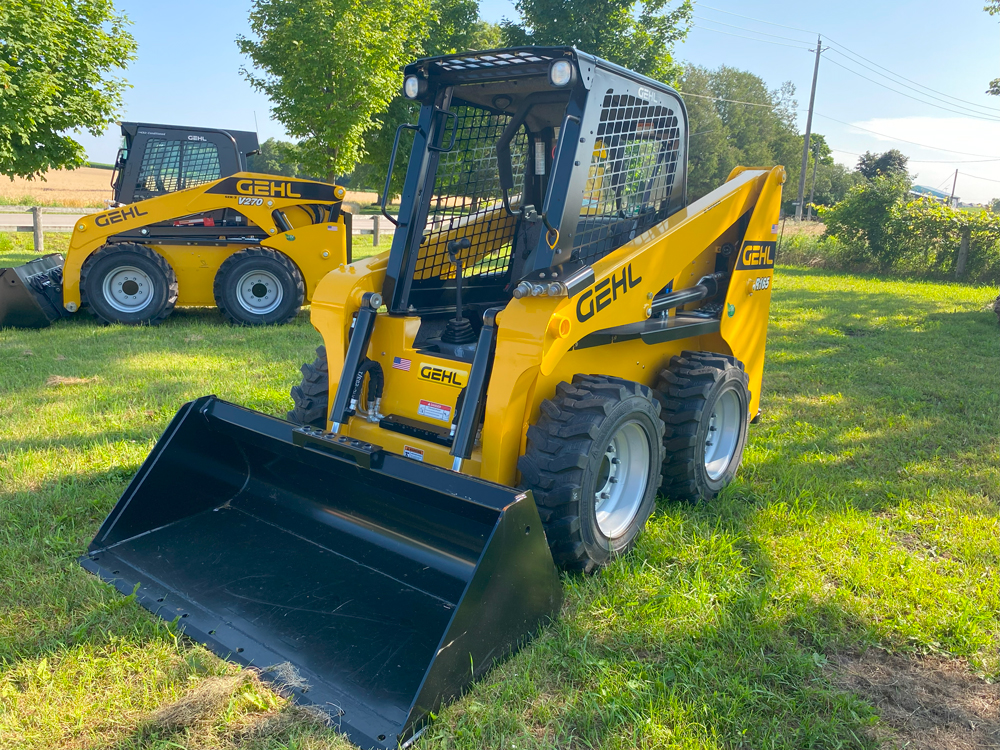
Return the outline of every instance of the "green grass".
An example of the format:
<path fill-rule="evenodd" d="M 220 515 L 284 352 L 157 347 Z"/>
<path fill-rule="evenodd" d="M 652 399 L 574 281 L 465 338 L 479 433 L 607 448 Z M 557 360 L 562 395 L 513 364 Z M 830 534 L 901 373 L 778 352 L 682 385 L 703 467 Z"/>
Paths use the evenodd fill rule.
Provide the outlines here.
<path fill-rule="evenodd" d="M 981 676 L 1000 678 L 1000 439 L 999 350 L 995 316 L 984 308 L 996 290 L 952 284 L 893 281 L 785 267 L 777 273 L 760 421 L 754 426 L 740 475 L 715 503 L 699 506 L 662 501 L 635 551 L 592 578 L 565 578 L 566 603 L 560 621 L 439 716 L 420 748 L 803 748 L 870 747 L 878 712 L 860 698 L 832 687 L 827 657 L 846 650 L 872 648 L 966 659 Z M 157 329 L 98 327 L 83 315 L 41 331 L 0 331 L 0 622 L 0 745 L 22 748 L 344 748 L 344 741 L 252 680 L 225 683 L 234 670 L 85 573 L 75 562 L 181 402 L 209 392 L 276 416 L 290 408 L 289 389 L 320 340 L 305 314 L 285 329 L 249 330 L 226 327 L 215 311 L 179 311 Z M 224 686 L 222 698 L 182 724 L 165 722 L 157 711 L 214 684 Z M 21 250 L 2 248 L 0 265 L 23 260 Z M 52 375 L 81 379 L 77 385 L 46 386 Z"/>

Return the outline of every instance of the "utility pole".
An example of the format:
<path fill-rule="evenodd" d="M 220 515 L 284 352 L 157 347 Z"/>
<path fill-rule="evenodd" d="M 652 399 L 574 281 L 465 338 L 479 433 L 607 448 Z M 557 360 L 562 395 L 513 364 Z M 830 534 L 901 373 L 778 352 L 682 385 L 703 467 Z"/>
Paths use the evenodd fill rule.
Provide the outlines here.
<path fill-rule="evenodd" d="M 812 213 L 815 189 L 817 165 L 818 163 L 818 158 L 814 154 L 811 186 L 809 204 L 807 216 L 807 220 L 812 221 Z"/>
<path fill-rule="evenodd" d="M 955 193 L 957 184 L 958 170 L 956 168 L 953 182 L 953 186 L 950 197 L 948 205 L 950 207 L 952 207 L 954 203 Z"/>
<path fill-rule="evenodd" d="M 816 54 L 805 135 L 798 194 L 798 203 L 796 207 L 796 221 L 802 221 L 806 174 L 808 167 L 808 161 L 813 113 L 820 58 L 823 49 L 820 35 L 818 35 Z"/>

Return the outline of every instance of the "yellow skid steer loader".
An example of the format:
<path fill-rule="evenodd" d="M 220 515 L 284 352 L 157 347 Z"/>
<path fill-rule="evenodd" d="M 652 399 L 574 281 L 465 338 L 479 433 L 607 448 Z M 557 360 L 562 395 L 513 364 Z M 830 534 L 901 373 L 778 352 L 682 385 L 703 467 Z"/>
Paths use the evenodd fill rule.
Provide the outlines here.
<path fill-rule="evenodd" d="M 688 116 L 676 90 L 572 48 L 516 48 L 422 59 L 406 68 L 404 92 L 423 106 L 412 129 L 413 144 L 391 251 L 327 273 L 313 295 L 312 322 L 326 342 L 295 388 L 288 422 L 206 396 L 183 407 L 93 541 L 81 564 L 227 658 L 262 668 L 290 661 L 310 687 L 299 696 L 329 710 L 338 726 L 360 747 L 394 748 L 411 740 L 434 710 L 519 646 L 560 610 L 559 570 L 594 571 L 632 548 L 660 492 L 669 497 L 708 501 L 733 479 L 759 406 L 783 168 L 738 169 L 713 193 L 688 205 L 686 195 Z"/>
<path fill-rule="evenodd" d="M 247 157 L 257 152 L 257 137 L 252 133 L 122 122 L 123 143 L 112 179 L 114 199 L 108 210 L 83 217 L 74 228 L 67 255 L 51 254 L 16 268 L 0 268 L 0 327 L 40 328 L 84 308 L 104 323 L 155 324 L 166 318 L 176 306 L 218 306 L 228 320 L 237 325 L 282 324 L 294 318 L 327 272 L 351 259 L 351 214 L 341 214 L 344 187 L 312 181 L 247 172 Z"/>

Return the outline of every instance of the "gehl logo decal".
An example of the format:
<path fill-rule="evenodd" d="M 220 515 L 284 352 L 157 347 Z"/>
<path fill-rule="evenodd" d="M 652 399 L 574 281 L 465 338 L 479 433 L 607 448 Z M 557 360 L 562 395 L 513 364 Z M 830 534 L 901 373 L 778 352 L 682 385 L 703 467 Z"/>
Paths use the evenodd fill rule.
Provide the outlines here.
<path fill-rule="evenodd" d="M 443 367 L 426 363 L 421 363 L 418 377 L 422 380 L 441 383 L 458 388 L 465 387 L 468 372 Z"/>
<path fill-rule="evenodd" d="M 276 181 L 254 179 L 256 180 L 242 179 L 236 182 L 236 193 L 243 195 L 247 195 L 271 197 L 296 198 L 302 197 L 300 193 L 293 191 L 293 183 Z"/>
<path fill-rule="evenodd" d="M 95 218 L 95 224 L 99 227 L 105 227 L 122 222 L 129 219 L 147 215 L 149 213 L 139 210 L 138 206 L 131 206 L 126 208 L 120 209 L 104 214 L 100 215 Z"/>
<path fill-rule="evenodd" d="M 217 194 L 277 198 L 332 201 L 338 199 L 335 194 L 336 186 L 328 184 L 300 181 L 246 178 L 233 176 L 223 179 L 205 192 Z"/>
<path fill-rule="evenodd" d="M 769 269 L 774 267 L 774 261 L 776 241 L 763 241 L 755 242 L 745 241 L 737 259 L 736 270 Z"/>
<path fill-rule="evenodd" d="M 633 278 L 631 263 L 626 268 L 622 269 L 620 279 L 613 273 L 610 277 L 603 280 L 581 294 L 576 305 L 576 312 L 578 321 L 585 322 L 624 295 L 642 281 L 642 277 Z"/>

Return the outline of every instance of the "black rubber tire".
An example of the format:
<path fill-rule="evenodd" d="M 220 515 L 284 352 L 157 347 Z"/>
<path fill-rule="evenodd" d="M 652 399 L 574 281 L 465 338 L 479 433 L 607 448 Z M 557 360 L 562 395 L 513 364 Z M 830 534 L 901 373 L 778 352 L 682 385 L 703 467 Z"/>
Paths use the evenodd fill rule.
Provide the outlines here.
<path fill-rule="evenodd" d="M 660 405 L 649 387 L 626 380 L 601 376 L 576 375 L 572 384 L 560 383 L 554 399 L 542 401 L 539 421 L 528 429 L 525 455 L 518 462 L 523 488 L 532 490 L 555 562 L 564 570 L 592 572 L 630 550 L 654 508 L 661 470 L 663 424 L 659 417 Z M 650 471 L 641 501 L 626 530 L 613 539 L 605 536 L 597 522 L 594 495 L 605 446 L 623 424 L 630 420 L 638 421 L 649 441 Z"/>
<path fill-rule="evenodd" d="M 297 316 L 305 299 L 305 285 L 299 269 L 289 258 L 280 252 L 257 248 L 249 248 L 233 254 L 222 263 L 215 277 L 213 291 L 217 306 L 229 322 L 234 325 L 247 326 L 280 325 L 290 322 Z M 277 279 L 282 289 L 282 303 L 271 312 L 261 315 L 245 309 L 238 300 L 236 286 L 245 274 L 256 270 L 266 271 Z"/>
<path fill-rule="evenodd" d="M 89 256 L 82 266 L 80 276 L 81 306 L 104 324 L 119 323 L 129 325 L 157 325 L 172 313 L 178 298 L 178 284 L 176 276 L 166 259 L 153 250 L 141 245 L 128 243 L 104 246 Z M 135 313 L 127 313 L 114 309 L 104 298 L 103 284 L 108 275 L 121 266 L 133 266 L 142 270 L 155 286 L 151 302 L 142 310 Z"/>
<path fill-rule="evenodd" d="M 326 352 L 323 345 L 316 349 L 317 356 L 312 364 L 302 364 L 302 383 L 291 388 L 291 396 L 295 405 L 293 409 L 287 413 L 287 420 L 302 425 L 308 425 L 325 429 L 327 425 L 329 394 L 329 376 Z"/>
<path fill-rule="evenodd" d="M 656 393 L 662 405 L 661 418 L 665 425 L 664 442 L 665 458 L 661 491 L 665 497 L 681 500 L 709 501 L 732 481 L 740 465 L 748 434 L 750 393 L 748 389 L 748 378 L 740 361 L 732 356 L 706 352 L 684 351 L 680 355 L 672 357 L 667 369 L 661 371 L 656 386 Z M 708 474 L 705 464 L 705 453 L 712 411 L 719 398 L 728 390 L 735 390 L 741 406 L 740 432 L 730 461 L 724 472 L 714 481 Z"/>

